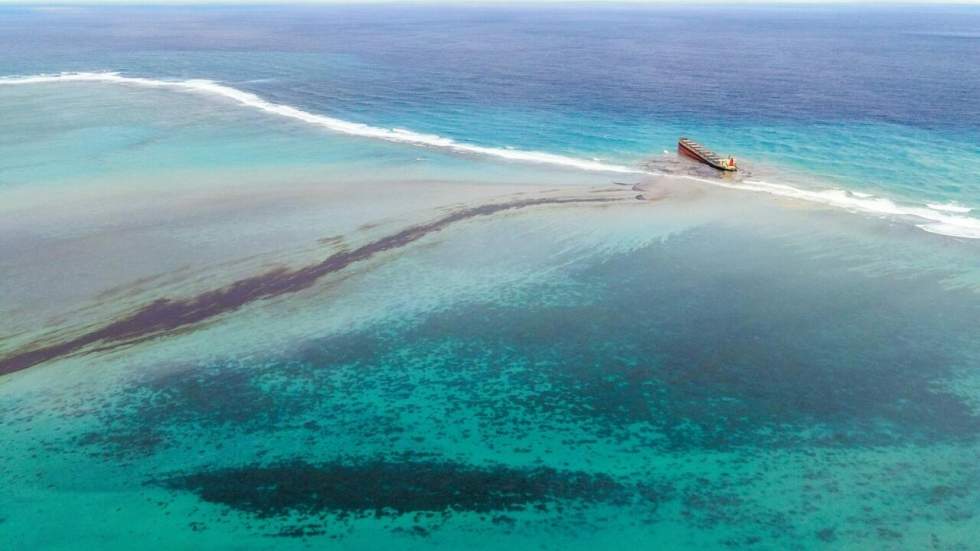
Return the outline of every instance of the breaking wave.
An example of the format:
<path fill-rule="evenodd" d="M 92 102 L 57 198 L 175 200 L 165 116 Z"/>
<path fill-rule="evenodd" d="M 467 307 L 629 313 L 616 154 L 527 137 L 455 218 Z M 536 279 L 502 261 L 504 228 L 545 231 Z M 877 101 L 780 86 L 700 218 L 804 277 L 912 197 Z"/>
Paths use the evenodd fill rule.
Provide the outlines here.
<path fill-rule="evenodd" d="M 932 209 L 945 212 L 960 213 L 967 213 L 973 210 L 972 208 L 963 206 L 956 203 L 939 204 L 933 203 L 928 203 L 927 206 Z"/>
<path fill-rule="evenodd" d="M 968 207 L 963 210 L 938 210 L 931 205 L 927 207 L 899 204 L 887 198 L 861 193 L 856 193 L 838 189 L 818 190 L 805 190 L 786 185 L 758 180 L 745 180 L 737 184 L 727 185 L 726 187 L 756 191 L 818 203 L 858 212 L 915 219 L 926 223 L 917 223 L 916 226 L 931 233 L 970 239 L 980 239 L 980 219 L 967 216 L 960 216 L 952 213 L 969 212 Z"/>
<path fill-rule="evenodd" d="M 289 105 L 273 103 L 254 94 L 206 79 L 168 80 L 124 76 L 114 72 L 79 72 L 26 76 L 0 77 L 0 85 L 69 82 L 101 82 L 155 88 L 166 88 L 220 97 L 250 108 L 315 125 L 342 134 L 426 147 L 440 148 L 458 153 L 488 156 L 513 161 L 543 164 L 596 172 L 646 174 L 656 173 L 634 167 L 609 163 L 596 159 L 591 160 L 544 152 L 483 146 L 456 141 L 446 137 L 397 128 L 383 128 L 312 113 Z M 807 190 L 784 184 L 749 179 L 734 183 L 695 177 L 686 177 L 703 182 L 728 188 L 760 192 L 867 213 L 917 219 L 917 227 L 929 232 L 959 238 L 980 239 L 980 219 L 962 215 L 973 209 L 957 205 L 929 204 L 925 206 L 900 205 L 889 199 L 862 193 L 837 189 Z"/>

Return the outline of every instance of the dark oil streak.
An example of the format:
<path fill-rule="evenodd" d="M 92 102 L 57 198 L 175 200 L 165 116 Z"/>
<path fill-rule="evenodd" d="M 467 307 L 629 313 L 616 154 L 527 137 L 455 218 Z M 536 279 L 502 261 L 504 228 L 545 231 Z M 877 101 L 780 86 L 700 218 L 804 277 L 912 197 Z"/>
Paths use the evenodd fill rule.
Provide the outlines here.
<path fill-rule="evenodd" d="M 191 325 L 234 310 L 257 300 L 274 297 L 307 289 L 323 276 L 342 270 L 354 263 L 368 259 L 379 253 L 402 247 L 462 220 L 530 206 L 577 203 L 594 203 L 615 202 L 617 198 L 541 198 L 485 205 L 459 210 L 427 224 L 414 226 L 351 250 L 335 253 L 318 263 L 294 270 L 278 269 L 236 281 L 224 287 L 181 300 L 164 298 L 151 302 L 134 313 L 102 327 L 67 341 L 22 352 L 0 359 L 0 375 L 12 373 L 47 361 L 74 353 L 96 342 L 106 343 L 100 350 L 115 348 L 130 342 Z"/>

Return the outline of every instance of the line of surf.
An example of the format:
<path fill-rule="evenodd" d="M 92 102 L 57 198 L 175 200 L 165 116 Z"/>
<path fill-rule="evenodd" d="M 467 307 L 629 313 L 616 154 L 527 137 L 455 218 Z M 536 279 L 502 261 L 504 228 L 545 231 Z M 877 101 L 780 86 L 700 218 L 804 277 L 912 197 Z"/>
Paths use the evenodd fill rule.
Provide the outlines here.
<path fill-rule="evenodd" d="M 945 204 L 935 203 L 927 203 L 927 207 L 934 210 L 946 212 L 966 214 L 972 211 L 974 209 L 955 203 L 949 203 Z"/>
<path fill-rule="evenodd" d="M 682 178 L 729 189 L 755 192 L 830 206 L 853 212 L 911 220 L 920 229 L 935 234 L 968 239 L 980 239 L 980 219 L 956 214 L 971 212 L 972 208 L 956 205 L 939 208 L 934 204 L 923 206 L 896 203 L 890 199 L 872 194 L 833 188 L 829 189 L 804 189 L 785 184 L 756 179 L 747 179 L 734 182 L 689 175 L 664 174 L 660 175 Z"/>
<path fill-rule="evenodd" d="M 644 174 L 659 174 L 649 170 L 544 152 L 483 146 L 461 142 L 442 136 L 395 128 L 383 128 L 313 113 L 288 105 L 270 102 L 254 94 L 206 79 L 168 80 L 126 76 L 113 72 L 77 72 L 66 73 L 0 77 L 0 85 L 70 82 L 101 82 L 155 88 L 164 88 L 220 97 L 249 108 L 315 125 L 342 134 L 418 146 L 438 148 L 460 153 L 493 157 L 513 161 L 543 164 L 597 172 Z M 811 190 L 760 180 L 745 180 L 735 183 L 690 176 L 680 176 L 709 184 L 734 189 L 759 192 L 866 213 L 918 219 L 917 227 L 928 232 L 959 238 L 980 239 L 980 219 L 959 215 L 968 213 L 972 209 L 958 205 L 931 205 L 925 206 L 901 205 L 889 199 L 840 189 Z"/>
<path fill-rule="evenodd" d="M 802 189 L 787 185 L 760 180 L 747 179 L 737 183 L 714 182 L 725 187 L 759 192 L 817 203 L 863 213 L 885 216 L 914 219 L 917 227 L 927 232 L 966 239 L 980 239 L 980 219 L 956 214 L 953 212 L 968 212 L 972 209 L 965 208 L 959 211 L 943 210 L 921 206 L 900 204 L 888 198 L 838 189 L 812 190 Z"/>
<path fill-rule="evenodd" d="M 315 125 L 331 131 L 348 135 L 414 145 L 444 149 L 459 153 L 495 157 L 513 161 L 544 164 L 598 172 L 627 173 L 643 173 L 636 168 L 582 159 L 545 152 L 490 147 L 456 141 L 450 138 L 432 134 L 426 134 L 398 128 L 383 128 L 313 113 L 289 105 L 270 102 L 254 94 L 206 79 L 168 80 L 124 76 L 114 72 L 79 72 L 0 78 L 0 85 L 57 83 L 62 82 L 100 82 L 154 88 L 166 88 L 221 97 L 250 108 Z"/>
<path fill-rule="evenodd" d="M 975 209 L 954 203 L 948 204 L 930 203 L 924 206 L 920 205 L 898 203 L 888 198 L 866 193 L 836 188 L 822 189 L 810 189 L 798 188 L 787 184 L 749 178 L 735 182 L 690 175 L 663 173 L 648 169 L 649 173 L 686 179 L 729 189 L 761 193 L 835 207 L 853 212 L 902 219 L 911 222 L 920 229 L 934 234 L 967 239 L 980 239 L 980 219 L 966 215 Z"/>

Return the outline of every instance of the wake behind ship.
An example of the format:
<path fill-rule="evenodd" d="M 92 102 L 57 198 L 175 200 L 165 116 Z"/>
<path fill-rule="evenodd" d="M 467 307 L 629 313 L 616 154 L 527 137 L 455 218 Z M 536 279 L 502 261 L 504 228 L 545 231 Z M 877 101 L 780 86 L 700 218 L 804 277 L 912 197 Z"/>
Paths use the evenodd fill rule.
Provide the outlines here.
<path fill-rule="evenodd" d="M 723 159 L 713 152 L 694 141 L 684 137 L 681 137 L 678 142 L 678 153 L 723 171 L 738 171 L 734 157 L 730 156 L 726 159 Z"/>

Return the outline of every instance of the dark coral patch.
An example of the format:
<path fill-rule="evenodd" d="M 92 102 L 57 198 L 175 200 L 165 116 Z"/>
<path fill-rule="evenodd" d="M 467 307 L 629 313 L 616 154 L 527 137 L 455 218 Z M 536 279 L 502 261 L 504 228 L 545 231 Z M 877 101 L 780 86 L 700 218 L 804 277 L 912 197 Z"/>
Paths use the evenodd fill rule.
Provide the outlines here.
<path fill-rule="evenodd" d="M 479 467 L 451 462 L 410 461 L 404 462 L 381 460 L 353 464 L 339 463 L 314 464 L 296 460 L 268 465 L 256 464 L 175 476 L 154 483 L 170 489 L 195 492 L 203 501 L 220 504 L 263 518 L 329 514 L 390 516 L 419 512 L 469 511 L 478 513 L 521 510 L 529 506 L 560 501 L 575 501 L 580 503 L 621 502 L 629 497 L 627 489 L 607 475 L 558 470 L 544 467 L 524 469 L 501 466 Z"/>
<path fill-rule="evenodd" d="M 540 416 L 561 412 L 561 418 L 583 419 L 599 428 L 598 437 L 614 435 L 637 422 L 652 427 L 659 438 L 642 443 L 647 448 L 682 450 L 690 448 L 725 449 L 741 445 L 854 447 L 942 441 L 970 441 L 980 437 L 980 418 L 973 407 L 943 384 L 955 377 L 957 366 L 970 365 L 976 352 L 975 326 L 961 321 L 980 319 L 980 303 L 964 292 L 942 288 L 931 274 L 903 278 L 862 276 L 850 265 L 837 266 L 799 252 L 779 241 L 726 227 L 693 230 L 658 245 L 615 257 L 575 274 L 592 299 L 553 306 L 471 305 L 436 313 L 394 337 L 377 331 L 377 345 L 361 347 L 379 357 L 412 342 L 452 377 L 459 373 L 459 404 L 483 399 L 484 388 L 472 383 L 498 377 L 505 382 L 490 388 L 534 388 L 516 401 L 485 400 L 496 413 L 494 428 L 512 413 L 514 402 Z M 333 342 L 307 354 L 315 365 L 335 365 Z M 365 357 L 363 365 L 386 365 L 394 362 L 383 358 Z"/>

